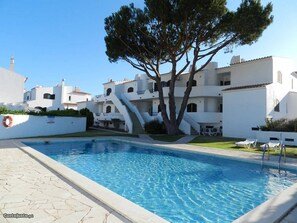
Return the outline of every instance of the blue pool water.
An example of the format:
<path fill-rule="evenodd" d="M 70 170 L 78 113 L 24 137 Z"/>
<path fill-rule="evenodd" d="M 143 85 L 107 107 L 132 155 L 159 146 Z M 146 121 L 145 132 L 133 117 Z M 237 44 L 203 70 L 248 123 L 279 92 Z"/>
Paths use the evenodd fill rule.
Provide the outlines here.
<path fill-rule="evenodd" d="M 82 141 L 78 142 L 60 142 L 47 144 L 41 143 L 25 143 L 28 145 L 108 188 L 173 223 L 202 222 L 231 222 L 297 181 L 297 172 L 285 170 L 278 171 L 277 169 L 264 167 L 254 164 L 226 159 L 193 153 L 151 148 L 132 144 L 108 141 L 101 141 L 91 142 Z"/>

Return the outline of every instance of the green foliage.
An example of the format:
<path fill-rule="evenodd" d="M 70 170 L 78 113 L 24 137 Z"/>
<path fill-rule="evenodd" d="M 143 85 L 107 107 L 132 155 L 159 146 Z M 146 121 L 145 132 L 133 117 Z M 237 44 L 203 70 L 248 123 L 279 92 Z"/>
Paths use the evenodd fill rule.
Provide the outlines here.
<path fill-rule="evenodd" d="M 182 120 L 187 104 L 192 87 L 192 81 L 195 75 L 205 67 L 220 50 L 224 49 L 229 51 L 233 46 L 251 44 L 258 40 L 262 33 L 273 22 L 272 9 L 272 4 L 268 3 L 266 6 L 262 6 L 260 0 L 242 0 L 236 11 L 230 11 L 226 6 L 228 1 L 224 0 L 144 0 L 145 5 L 143 9 L 135 8 L 133 3 L 127 6 L 122 6 L 119 11 L 114 13 L 105 19 L 105 28 L 107 35 L 105 38 L 106 48 L 106 53 L 110 62 L 115 62 L 123 60 L 129 63 L 135 68 L 139 70 L 156 82 L 159 94 L 160 106 L 165 104 L 161 82 L 162 77 L 159 71 L 162 70 L 161 65 L 171 63 L 171 80 L 168 93 L 169 103 L 169 116 L 165 110 L 165 106 L 161 106 L 161 114 L 167 129 L 168 134 L 178 134 L 178 127 Z M 178 78 L 191 64 L 192 66 L 189 76 L 189 84 L 186 90 L 179 110 L 175 104 L 174 90 L 175 83 Z M 199 68 L 195 68 L 198 61 L 201 61 Z M 175 111 L 179 111 L 178 116 Z M 175 121 L 173 117 L 177 117 Z"/>
<path fill-rule="evenodd" d="M 0 107 L 0 114 L 28 114 L 24 111 L 18 111 L 10 110 L 4 107 Z"/>
<path fill-rule="evenodd" d="M 43 111 L 35 112 L 37 111 L 27 111 L 29 112 L 24 111 L 20 111 L 10 110 L 4 107 L 0 107 L 0 114 L 13 114 L 26 115 L 43 116 L 63 116 L 76 117 L 80 117 L 82 116 L 78 111 L 73 109 L 59 110 Z"/>
<path fill-rule="evenodd" d="M 83 109 L 82 109 L 79 111 L 80 115 L 85 116 L 87 119 L 86 125 L 86 129 L 89 129 L 92 125 L 93 127 L 94 122 L 94 118 L 93 114 L 89 109 L 85 108 Z"/>
<path fill-rule="evenodd" d="M 67 109 L 65 110 L 56 110 L 46 111 L 48 112 L 41 111 L 37 112 L 33 111 L 28 112 L 27 114 L 31 115 L 40 116 L 66 116 L 75 117 L 79 117 L 81 116 L 77 110 L 71 109 Z"/>
<path fill-rule="evenodd" d="M 189 0 L 185 1 L 169 0 L 145 0 L 145 5 L 144 9 L 135 8 L 133 3 L 128 6 L 122 6 L 119 11 L 113 14 L 105 19 L 105 29 L 107 33 L 105 40 L 107 49 L 106 53 L 112 63 L 121 60 L 125 60 L 131 63 L 133 59 L 140 62 L 138 68 L 149 62 L 153 64 L 157 62 L 162 63 L 172 62 L 191 49 L 198 50 L 201 56 L 197 59 L 202 59 L 206 56 L 211 56 L 226 46 L 235 44 L 239 45 L 250 44 L 258 40 L 264 30 L 273 22 L 272 9 L 271 2 L 264 7 L 259 0 L 243 0 L 236 11 L 229 11 L 226 5 L 226 0 Z"/>
<path fill-rule="evenodd" d="M 266 119 L 266 125 L 264 126 L 260 126 L 260 129 L 263 131 L 272 131 L 289 132 L 297 132 L 297 119 L 290 120 L 286 119 L 282 119 L 276 120 Z"/>
<path fill-rule="evenodd" d="M 160 123 L 156 120 L 153 121 L 145 123 L 144 128 L 146 133 L 151 134 L 166 134 L 166 128 L 164 124 L 165 123 Z"/>

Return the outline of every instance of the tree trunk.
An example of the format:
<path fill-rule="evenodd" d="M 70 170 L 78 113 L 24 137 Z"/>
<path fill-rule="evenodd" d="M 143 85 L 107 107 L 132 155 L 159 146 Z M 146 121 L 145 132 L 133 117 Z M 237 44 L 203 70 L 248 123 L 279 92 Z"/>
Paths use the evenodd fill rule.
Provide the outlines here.
<path fill-rule="evenodd" d="M 170 126 L 168 126 L 170 130 L 169 132 L 168 128 L 167 128 L 169 136 L 170 135 L 177 135 L 179 132 L 179 126 L 177 123 L 176 109 L 175 96 L 175 92 L 176 74 L 176 64 L 174 61 L 172 68 L 170 83 L 169 88 L 168 94 L 169 102 L 169 106 L 170 122 Z"/>
<path fill-rule="evenodd" d="M 179 134 L 179 129 L 177 125 L 176 124 L 172 124 L 171 121 L 168 126 L 166 126 L 168 136 L 169 135 L 175 135 Z"/>

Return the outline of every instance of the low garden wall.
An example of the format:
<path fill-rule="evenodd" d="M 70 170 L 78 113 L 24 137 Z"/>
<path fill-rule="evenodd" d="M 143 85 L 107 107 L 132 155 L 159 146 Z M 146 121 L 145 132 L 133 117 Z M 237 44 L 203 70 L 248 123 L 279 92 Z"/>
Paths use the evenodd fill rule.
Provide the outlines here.
<path fill-rule="evenodd" d="M 286 145 L 297 146 L 297 132 L 284 132 L 266 131 L 255 131 L 256 137 L 259 142 L 261 142 L 265 143 L 271 141 L 281 141 Z"/>
<path fill-rule="evenodd" d="M 50 116 L 44 116 L 22 115 L 0 115 L 0 139 L 21 138 L 25 137 L 44 136 L 71 133 L 80 132 L 84 132 L 86 128 L 86 117 L 72 117 Z M 5 116 L 10 116 L 12 119 L 12 121 L 6 119 L 6 123 L 3 123 Z"/>

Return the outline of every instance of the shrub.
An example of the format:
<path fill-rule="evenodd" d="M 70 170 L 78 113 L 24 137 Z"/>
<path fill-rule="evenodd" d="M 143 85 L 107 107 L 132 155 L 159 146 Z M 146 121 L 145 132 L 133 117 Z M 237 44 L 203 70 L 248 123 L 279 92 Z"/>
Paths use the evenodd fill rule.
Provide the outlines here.
<path fill-rule="evenodd" d="M 32 115 L 39 116 L 64 116 L 79 117 L 81 116 L 79 112 L 77 110 L 71 109 L 68 109 L 64 110 L 53 110 L 45 112 L 46 111 L 41 111 L 35 112 L 37 111 L 31 111 L 26 114 Z"/>
<path fill-rule="evenodd" d="M 82 109 L 79 111 L 80 115 L 85 116 L 87 120 L 86 121 L 86 129 L 89 129 L 92 125 L 93 127 L 94 122 L 94 118 L 93 114 L 89 109 L 85 108 L 83 109 Z"/>
<path fill-rule="evenodd" d="M 273 120 L 275 121 L 266 119 L 266 125 L 262 126 L 260 126 L 260 129 L 263 131 L 273 131 L 290 132 L 297 132 L 297 119 L 289 120 L 285 119 Z"/>
<path fill-rule="evenodd" d="M 146 133 L 151 134 L 166 134 L 167 131 L 166 130 L 164 123 L 160 123 L 156 120 L 152 121 L 147 123 L 145 123 L 144 128 Z"/>

